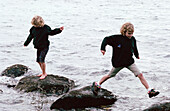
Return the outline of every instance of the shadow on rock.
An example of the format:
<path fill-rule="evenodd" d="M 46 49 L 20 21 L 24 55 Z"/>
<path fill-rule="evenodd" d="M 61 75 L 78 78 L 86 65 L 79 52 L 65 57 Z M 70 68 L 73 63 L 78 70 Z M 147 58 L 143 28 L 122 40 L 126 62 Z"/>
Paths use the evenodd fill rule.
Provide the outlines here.
<path fill-rule="evenodd" d="M 45 79 L 41 80 L 40 81 L 39 77 L 35 76 L 29 76 L 22 78 L 16 86 L 15 89 L 26 92 L 31 92 L 36 91 L 47 95 L 51 94 L 55 94 L 60 95 L 67 92 L 72 88 L 76 85 L 75 84 L 74 81 L 64 77 L 55 75 L 48 75 Z"/>
<path fill-rule="evenodd" d="M 26 66 L 20 64 L 16 64 L 14 65 L 13 65 L 9 67 L 6 67 L 8 68 L 4 70 L 1 74 L 3 76 L 12 77 L 13 78 L 21 76 L 25 74 L 25 72 L 26 74 L 29 68 Z"/>
<path fill-rule="evenodd" d="M 78 90 L 75 90 L 71 91 L 57 100 L 51 105 L 50 109 L 57 109 L 62 110 L 62 109 L 66 110 L 75 109 L 80 109 L 84 108 L 97 107 L 97 108 L 101 106 L 107 105 L 111 105 L 112 104 L 117 100 L 116 96 L 111 93 L 111 92 L 106 90 L 106 89 L 101 88 L 98 94 L 98 96 L 96 96 L 92 93 L 91 88 L 91 86 L 87 86 Z"/>
<path fill-rule="evenodd" d="M 152 105 L 150 108 L 143 110 L 146 111 L 170 111 L 170 102 L 167 102 L 165 103 Z"/>

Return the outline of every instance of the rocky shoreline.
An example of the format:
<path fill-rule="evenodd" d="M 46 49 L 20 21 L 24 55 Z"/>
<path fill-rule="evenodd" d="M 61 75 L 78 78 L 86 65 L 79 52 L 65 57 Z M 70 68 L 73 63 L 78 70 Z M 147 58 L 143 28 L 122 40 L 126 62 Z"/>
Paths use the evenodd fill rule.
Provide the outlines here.
<path fill-rule="evenodd" d="M 34 76 L 26 76 L 22 78 L 18 81 L 17 85 L 6 85 L 9 87 L 14 87 L 14 90 L 21 91 L 26 92 L 24 93 L 31 92 L 37 92 L 41 93 L 45 95 L 54 95 L 52 94 L 58 95 L 58 96 L 63 94 L 63 96 L 55 101 L 51 106 L 50 109 L 62 109 L 66 110 L 71 109 L 78 109 L 94 107 L 99 107 L 105 105 L 109 105 L 114 104 L 114 103 L 117 99 L 115 95 L 105 89 L 101 89 L 99 95 L 97 96 L 94 95 L 91 90 L 91 86 L 87 86 L 78 90 L 75 90 L 69 91 L 75 87 L 75 85 L 74 81 L 69 79 L 65 77 L 52 74 L 49 74 L 45 79 L 41 80 L 36 75 Z M 1 74 L 1 76 L 6 76 L 14 78 L 23 75 L 27 72 L 29 68 L 26 66 L 20 64 L 17 64 L 13 65 L 4 70 Z"/>
<path fill-rule="evenodd" d="M 117 100 L 117 96 L 113 94 L 109 91 L 105 89 L 101 88 L 99 93 L 97 96 L 93 94 L 91 90 L 91 86 L 86 86 L 80 89 L 78 89 L 74 90 L 75 84 L 75 82 L 65 77 L 52 74 L 49 74 L 45 79 L 41 80 L 36 75 L 34 76 L 26 76 L 22 78 L 18 81 L 17 85 L 6 85 L 9 87 L 14 87 L 14 90 L 21 91 L 26 92 L 24 93 L 31 92 L 37 92 L 41 93 L 45 95 L 62 95 L 61 97 L 57 99 L 53 104 L 52 102 L 50 109 L 65 110 L 78 109 L 82 109 L 94 107 L 99 108 L 102 106 L 105 106 L 114 104 Z M 26 66 L 20 64 L 16 64 L 12 66 L 11 66 L 4 70 L 1 74 L 1 76 L 7 76 L 13 78 L 18 77 L 23 75 L 27 72 L 29 68 Z M 170 102 L 165 102 L 167 103 L 158 104 L 154 105 L 149 108 L 148 108 L 143 111 L 166 111 L 170 110 Z M 0 93 L 3 93 L 3 90 L 0 89 Z"/>

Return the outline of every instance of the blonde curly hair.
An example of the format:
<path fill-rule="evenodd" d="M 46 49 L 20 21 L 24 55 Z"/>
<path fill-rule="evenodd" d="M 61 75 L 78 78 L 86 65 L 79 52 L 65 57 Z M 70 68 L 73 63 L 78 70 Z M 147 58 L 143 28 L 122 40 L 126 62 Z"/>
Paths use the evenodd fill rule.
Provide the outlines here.
<path fill-rule="evenodd" d="M 120 30 L 120 32 L 124 37 L 127 31 L 129 32 L 133 32 L 132 33 L 134 32 L 134 28 L 133 24 L 132 24 L 128 22 L 124 24 L 123 24 Z"/>
<path fill-rule="evenodd" d="M 40 16 L 34 16 L 32 19 L 31 24 L 36 27 L 43 27 L 44 25 L 44 21 L 42 17 Z"/>

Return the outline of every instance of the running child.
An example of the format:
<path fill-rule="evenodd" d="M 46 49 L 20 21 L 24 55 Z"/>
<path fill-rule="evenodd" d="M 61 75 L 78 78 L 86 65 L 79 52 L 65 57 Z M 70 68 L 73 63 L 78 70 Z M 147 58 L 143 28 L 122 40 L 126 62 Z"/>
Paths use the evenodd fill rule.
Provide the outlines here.
<path fill-rule="evenodd" d="M 121 69 L 126 68 L 133 72 L 135 76 L 138 77 L 141 82 L 147 90 L 148 94 L 150 98 L 159 94 L 159 92 L 154 90 L 155 89 L 150 89 L 150 88 L 146 80 L 143 75 L 138 68 L 134 62 L 133 55 L 133 53 L 138 60 L 139 58 L 139 54 L 137 48 L 136 40 L 134 36 L 133 37 L 134 28 L 133 24 L 129 23 L 124 23 L 126 24 L 123 24 L 120 30 L 121 34 L 117 35 L 113 35 L 111 36 L 105 37 L 101 45 L 101 53 L 104 55 L 106 51 L 106 46 L 108 45 L 112 46 L 113 50 L 112 60 L 112 64 L 113 68 L 111 70 L 108 75 L 103 76 L 99 82 L 93 82 L 92 86 L 92 90 L 95 95 L 97 95 L 99 90 L 101 87 L 102 83 L 103 83 L 110 78 L 115 76 Z"/>

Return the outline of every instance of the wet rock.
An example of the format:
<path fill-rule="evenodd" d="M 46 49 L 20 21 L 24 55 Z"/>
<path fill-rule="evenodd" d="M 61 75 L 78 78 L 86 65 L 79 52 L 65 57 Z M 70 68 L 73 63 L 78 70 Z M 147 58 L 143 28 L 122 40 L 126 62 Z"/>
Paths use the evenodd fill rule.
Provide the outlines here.
<path fill-rule="evenodd" d="M 166 103 L 157 104 L 153 105 L 149 108 L 144 110 L 145 111 L 170 111 L 170 102 L 166 102 Z"/>
<path fill-rule="evenodd" d="M 19 64 L 15 64 L 17 65 L 13 65 L 9 67 L 6 67 L 8 68 L 4 70 L 1 74 L 3 76 L 12 77 L 13 78 L 18 77 L 23 75 L 27 72 L 29 68 L 26 66 Z"/>
<path fill-rule="evenodd" d="M 67 92 L 72 88 L 75 86 L 74 81 L 64 77 L 55 75 L 48 75 L 45 79 L 41 80 L 40 81 L 39 77 L 35 76 L 28 76 L 21 79 L 18 83 L 14 89 L 15 89 L 26 92 L 31 92 L 35 91 L 49 95 L 47 94 L 55 94 L 59 95 Z"/>
<path fill-rule="evenodd" d="M 117 99 L 115 95 L 114 95 L 109 91 L 108 91 L 105 89 L 100 89 L 100 91 L 97 96 L 94 95 L 91 90 L 91 86 L 87 86 L 78 90 L 75 90 L 71 91 L 63 96 L 57 100 L 51 105 L 50 109 L 68 110 L 73 109 L 78 109 L 94 107 L 98 107 L 106 105 L 110 105 L 114 103 Z"/>

